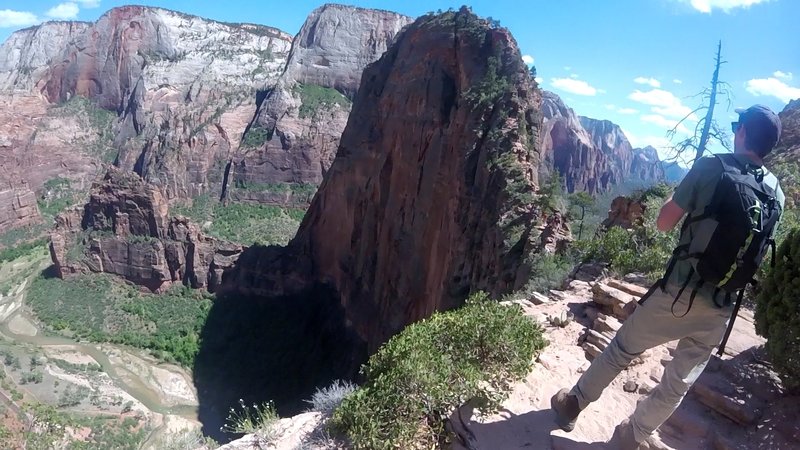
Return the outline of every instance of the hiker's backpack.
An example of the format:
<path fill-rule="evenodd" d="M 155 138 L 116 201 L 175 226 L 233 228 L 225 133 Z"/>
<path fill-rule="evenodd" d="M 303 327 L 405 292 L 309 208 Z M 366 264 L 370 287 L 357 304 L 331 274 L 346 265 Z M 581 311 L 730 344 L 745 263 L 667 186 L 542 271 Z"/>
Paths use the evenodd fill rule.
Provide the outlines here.
<path fill-rule="evenodd" d="M 660 286 L 662 290 L 677 261 L 688 260 L 693 267 L 676 297 L 672 308 L 697 273 L 699 279 L 693 286 L 688 308 L 684 315 L 688 313 L 698 289 L 705 285 L 715 286 L 714 300 L 718 307 L 729 306 L 733 295 L 738 291 L 733 314 L 718 353 L 722 355 L 747 284 L 755 284 L 754 277 L 768 249 L 772 248 L 772 264 L 774 265 L 775 251 L 774 232 L 783 211 L 776 194 L 777 186 L 769 186 L 764 179 L 768 172 L 761 167 L 740 162 L 731 154 L 716 155 L 723 169 L 710 203 L 701 213 L 687 216 L 681 228 L 681 242 L 687 232 L 691 234 L 688 243 L 676 247 Z M 724 297 L 722 303 L 717 300 L 718 296 Z"/>

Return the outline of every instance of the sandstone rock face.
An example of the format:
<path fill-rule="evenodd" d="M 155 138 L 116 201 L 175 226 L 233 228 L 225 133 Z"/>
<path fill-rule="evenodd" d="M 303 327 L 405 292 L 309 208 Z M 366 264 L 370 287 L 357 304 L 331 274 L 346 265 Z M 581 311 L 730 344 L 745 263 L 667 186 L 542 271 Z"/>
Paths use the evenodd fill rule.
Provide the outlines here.
<path fill-rule="evenodd" d="M 784 110 L 779 114 L 782 124 L 782 132 L 780 140 L 776 148 L 776 154 L 780 154 L 784 150 L 797 151 L 800 147 L 800 99 L 796 99 L 788 103 Z"/>
<path fill-rule="evenodd" d="M 795 207 L 800 201 L 800 189 L 796 188 L 797 172 L 796 165 L 800 150 L 800 98 L 790 102 L 779 115 L 782 123 L 782 132 L 780 140 L 774 150 L 765 159 L 766 166 L 776 174 L 782 183 L 782 187 L 787 197 L 787 208 Z"/>
<path fill-rule="evenodd" d="M 47 22 L 43 24 L 14 32 L 0 47 L 0 91 L 32 92 L 38 83 L 45 78 L 48 67 L 53 60 L 61 56 L 61 51 L 74 39 L 82 34 L 91 26 L 87 22 Z"/>
<path fill-rule="evenodd" d="M 573 110 L 566 106 L 558 96 L 550 92 L 544 92 L 542 109 L 544 116 L 544 122 L 542 138 L 542 151 L 545 164 L 544 171 L 556 169 L 565 179 L 568 192 L 585 191 L 593 194 L 606 191 L 611 187 L 633 178 L 644 182 L 656 182 L 664 179 L 664 174 L 656 152 L 646 149 L 634 151 L 621 129 L 610 121 L 600 120 L 576 116 Z"/>
<path fill-rule="evenodd" d="M 308 258 L 312 279 L 332 287 L 344 308 L 347 321 L 372 351 L 405 326 L 438 311 L 460 305 L 471 291 L 484 290 L 496 295 L 519 288 L 529 273 L 522 256 L 538 245 L 533 236 L 536 217 L 531 205 L 537 184 L 539 111 L 539 95 L 509 31 L 491 28 L 464 8 L 459 12 L 421 18 L 404 30 L 380 60 L 366 69 L 335 159 L 289 248 Z M 251 292 L 269 291 L 274 283 L 256 278 L 251 272 L 233 272 L 225 285 Z"/>
<path fill-rule="evenodd" d="M 274 28 L 247 24 L 226 24 L 156 8 L 132 6 L 111 9 L 95 23 L 49 23 L 14 33 L 0 49 L 0 157 L 0 183 L 18 179 L 27 181 L 32 190 L 40 190 L 45 181 L 55 177 L 69 178 L 77 188 L 86 190 L 105 170 L 101 164 L 114 162 L 122 168 L 135 171 L 161 189 L 167 199 L 187 198 L 221 190 L 225 167 L 256 110 L 256 91 L 272 86 L 284 68 L 292 37 Z"/>
<path fill-rule="evenodd" d="M 542 155 L 544 163 L 543 169 L 556 169 L 565 179 L 568 192 L 585 190 L 590 193 L 595 193 L 604 189 L 599 183 L 594 168 L 602 162 L 602 155 L 596 154 L 591 137 L 583 127 L 574 111 L 567 107 L 556 94 L 544 90 L 543 95 L 542 110 L 544 119 L 542 134 Z"/>
<path fill-rule="evenodd" d="M 268 91 L 235 159 L 229 194 L 235 200 L 307 205 L 313 192 L 332 163 L 340 138 L 348 119 L 352 99 L 358 88 L 364 68 L 382 55 L 397 34 L 412 19 L 395 13 L 337 5 L 325 5 L 312 12 L 294 40 L 285 71 L 274 89 Z"/>
<path fill-rule="evenodd" d="M 640 201 L 628 197 L 620 196 L 613 200 L 607 217 L 602 224 L 605 228 L 610 228 L 616 226 L 629 229 L 638 224 L 642 224 L 645 209 L 645 205 Z"/>
<path fill-rule="evenodd" d="M 51 234 L 51 255 L 59 276 L 63 277 L 82 272 L 102 272 L 115 274 L 154 291 L 160 291 L 176 282 L 213 291 L 220 285 L 223 271 L 232 266 L 241 251 L 241 247 L 214 239 L 203 234 L 196 225 L 182 217 L 170 218 L 166 201 L 157 189 L 146 183 L 136 174 L 111 168 L 102 181 L 95 186 L 88 202 L 83 208 L 75 208 L 57 218 L 55 227 Z"/>
<path fill-rule="evenodd" d="M 58 76 L 51 83 L 66 85 L 66 91 L 89 96 L 105 107 L 117 110 L 121 116 L 115 144 L 119 151 L 117 163 L 120 167 L 137 172 L 146 180 L 161 188 L 168 200 L 195 197 L 204 193 L 220 191 L 226 165 L 255 111 L 255 91 L 273 85 L 285 64 L 291 41 L 290 36 L 274 28 L 244 24 L 237 25 L 220 23 L 161 9 L 138 7 L 124 7 L 111 10 L 94 25 L 96 40 L 87 45 L 115 48 L 115 53 L 86 55 L 75 49 L 66 50 L 86 59 L 69 66 L 98 71 L 111 84 L 101 96 L 81 91 L 82 81 Z M 111 73 L 104 72 L 111 63 L 118 69 Z M 55 91 L 49 86 L 48 94 L 52 97 Z"/>
<path fill-rule="evenodd" d="M 649 182 L 658 181 L 667 181 L 665 166 L 660 160 L 657 151 L 653 146 L 648 146 L 644 148 L 637 148 L 633 149 L 633 158 L 631 162 L 630 172 L 632 179 Z"/>
<path fill-rule="evenodd" d="M 20 183 L 17 187 L 13 186 L 0 187 L 0 233 L 2 233 L 16 227 L 28 225 L 38 222 L 40 217 L 35 195 L 24 183 Z"/>

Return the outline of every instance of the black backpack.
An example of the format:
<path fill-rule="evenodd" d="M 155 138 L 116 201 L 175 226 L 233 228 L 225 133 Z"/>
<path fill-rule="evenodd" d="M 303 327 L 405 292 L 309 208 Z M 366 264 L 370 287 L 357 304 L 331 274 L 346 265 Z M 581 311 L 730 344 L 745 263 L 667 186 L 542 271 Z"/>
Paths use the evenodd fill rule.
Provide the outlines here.
<path fill-rule="evenodd" d="M 745 288 L 749 284 L 756 284 L 754 277 L 768 249 L 772 247 L 772 266 L 775 262 L 775 244 L 773 235 L 783 210 L 777 199 L 776 190 L 763 181 L 767 171 L 761 167 L 749 164 L 742 164 L 731 154 L 716 154 L 723 170 L 709 205 L 700 214 L 687 216 L 681 228 L 681 242 L 686 233 L 691 233 L 689 243 L 676 247 L 664 276 L 651 290 L 659 286 L 663 289 L 677 261 L 689 260 L 693 267 L 673 303 L 673 314 L 675 304 L 696 274 L 698 279 L 693 288 L 688 307 L 684 315 L 688 314 L 698 289 L 707 284 L 715 286 L 714 302 L 720 307 L 729 306 L 733 295 L 738 291 L 734 310 L 718 353 L 722 354 L 740 306 Z M 724 293 L 722 303 L 716 299 Z"/>

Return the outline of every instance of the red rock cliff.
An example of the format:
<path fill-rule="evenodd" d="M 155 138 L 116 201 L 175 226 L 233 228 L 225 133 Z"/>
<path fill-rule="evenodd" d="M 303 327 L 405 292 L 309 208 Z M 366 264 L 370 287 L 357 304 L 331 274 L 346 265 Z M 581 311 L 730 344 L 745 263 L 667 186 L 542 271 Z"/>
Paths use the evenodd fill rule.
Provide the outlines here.
<path fill-rule="evenodd" d="M 57 217 L 55 227 L 51 234 L 51 255 L 57 274 L 61 277 L 83 272 L 102 272 L 114 274 L 154 291 L 160 291 L 175 283 L 182 283 L 195 288 L 206 288 L 213 291 L 220 285 L 223 271 L 233 265 L 242 247 L 206 236 L 196 225 L 181 217 L 169 218 L 166 201 L 157 189 L 143 181 L 138 175 L 112 167 L 101 182 L 96 184 L 86 205 L 81 208 L 75 208 Z"/>
<path fill-rule="evenodd" d="M 280 204 L 289 203 L 307 207 L 313 193 L 331 164 L 350 113 L 352 99 L 358 89 L 364 68 L 382 55 L 399 31 L 413 19 L 396 13 L 338 5 L 324 5 L 310 14 L 293 42 L 285 71 L 274 88 L 268 91 L 234 159 L 230 185 L 226 187 L 230 199 Z"/>
<path fill-rule="evenodd" d="M 634 150 L 619 126 L 609 121 L 577 116 L 556 94 L 545 92 L 543 96 L 544 128 L 542 138 L 542 151 L 545 162 L 543 171 L 557 170 L 564 178 L 568 192 L 585 191 L 593 194 L 606 191 L 615 185 L 634 179 L 650 183 L 664 180 L 664 174 L 656 153 Z"/>
<path fill-rule="evenodd" d="M 536 217 L 531 205 L 537 183 L 539 160 L 538 142 L 540 97 L 509 31 L 494 28 L 464 9 L 457 13 L 422 17 L 405 29 L 381 59 L 366 69 L 336 156 L 289 250 L 315 281 L 332 287 L 344 308 L 348 322 L 372 350 L 402 328 L 437 311 L 460 305 L 471 291 L 484 290 L 496 295 L 518 289 L 528 274 L 523 255 L 537 244 L 533 231 Z M 228 287 L 250 292 L 270 292 L 279 281 L 253 266 L 254 260 L 247 259 L 224 281 Z"/>

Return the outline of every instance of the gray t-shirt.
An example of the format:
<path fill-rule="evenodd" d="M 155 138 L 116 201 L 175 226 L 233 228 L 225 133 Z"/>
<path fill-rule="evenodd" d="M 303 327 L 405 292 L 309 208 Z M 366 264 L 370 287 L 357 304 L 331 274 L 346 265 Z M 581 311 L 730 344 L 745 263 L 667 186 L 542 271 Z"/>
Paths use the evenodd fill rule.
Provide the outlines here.
<path fill-rule="evenodd" d="M 696 162 L 676 189 L 672 198 L 675 203 L 690 215 L 700 215 L 711 202 L 718 181 L 723 171 L 721 163 L 715 156 L 701 158 Z M 671 285 L 668 290 L 675 295 L 680 287 L 684 285 L 685 281 L 692 271 L 692 266 L 690 260 L 678 260 L 667 282 Z M 785 200 L 784 194 L 776 177 L 765 168 L 765 183 L 776 190 L 776 199 L 783 209 Z M 715 286 L 704 283 L 698 291 L 696 295 L 713 301 Z M 763 167 L 745 155 L 733 154 L 734 158 L 742 165 L 748 164 L 758 167 Z M 695 274 L 687 286 L 686 291 L 691 291 L 699 279 Z M 688 244 L 690 237 L 693 233 L 684 233 L 678 245 Z M 697 227 L 698 223 L 689 224 L 690 227 Z M 716 299 L 721 302 L 722 298 Z"/>

